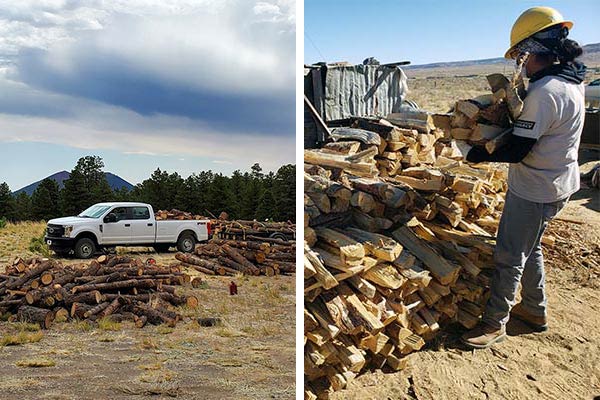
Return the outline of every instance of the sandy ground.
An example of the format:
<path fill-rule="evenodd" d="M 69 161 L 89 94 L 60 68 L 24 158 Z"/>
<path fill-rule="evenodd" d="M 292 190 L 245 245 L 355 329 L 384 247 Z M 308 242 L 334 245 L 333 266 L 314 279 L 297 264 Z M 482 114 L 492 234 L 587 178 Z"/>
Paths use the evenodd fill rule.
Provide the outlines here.
<path fill-rule="evenodd" d="M 465 329 L 453 326 L 422 351 L 409 355 L 409 365 L 406 370 L 396 373 L 373 371 L 361 375 L 344 390 L 333 395 L 334 400 L 401 399 L 421 400 L 462 399 L 592 399 L 600 395 L 600 276 L 600 191 L 583 187 L 581 191 L 574 195 L 558 217 L 580 221 L 581 224 L 556 220 L 551 222 L 546 234 L 556 237 L 556 246 L 544 249 L 547 280 L 549 331 L 542 333 L 533 333 L 519 321 L 510 321 L 507 328 L 509 338 L 491 349 L 473 351 L 461 346 L 459 338 Z M 581 168 L 584 173 L 600 159 L 598 151 L 582 151 L 580 155 Z"/>
<path fill-rule="evenodd" d="M 0 399 L 150 399 L 176 398 L 181 399 L 293 399 L 295 391 L 295 297 L 295 280 L 294 276 L 262 277 L 233 277 L 238 285 L 239 296 L 230 296 L 227 289 L 232 277 L 205 277 L 207 283 L 198 289 L 185 288 L 185 292 L 196 295 L 200 301 L 199 310 L 181 309 L 185 318 L 173 329 L 162 326 L 148 326 L 139 330 L 129 323 L 123 323 L 113 331 L 76 322 L 56 324 L 43 333 L 43 338 L 39 342 L 13 346 L 1 346 L 3 336 L 24 330 L 19 324 L 0 322 Z M 200 327 L 196 321 L 197 317 L 220 317 L 223 325 L 215 327 Z M 54 362 L 56 366 L 40 368 L 21 367 L 17 365 L 34 361 L 40 358 Z M 136 251 L 141 258 L 155 257 L 160 263 L 174 261 L 173 253 L 160 255 Z M 13 254 L 3 253 L 2 258 L 11 258 Z M 6 239 L 0 230 L 0 242 Z M 186 271 L 196 276 L 196 271 Z M 120 248 L 119 253 L 128 251 Z"/>

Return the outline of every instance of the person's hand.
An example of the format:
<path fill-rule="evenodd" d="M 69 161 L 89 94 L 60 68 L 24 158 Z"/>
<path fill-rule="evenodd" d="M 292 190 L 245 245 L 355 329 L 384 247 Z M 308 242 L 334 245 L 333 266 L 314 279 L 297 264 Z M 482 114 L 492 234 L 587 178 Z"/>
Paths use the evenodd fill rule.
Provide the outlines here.
<path fill-rule="evenodd" d="M 462 158 L 466 160 L 467 155 L 472 148 L 474 146 L 469 145 L 466 141 L 460 140 L 455 140 L 456 147 L 460 153 L 462 157 Z"/>

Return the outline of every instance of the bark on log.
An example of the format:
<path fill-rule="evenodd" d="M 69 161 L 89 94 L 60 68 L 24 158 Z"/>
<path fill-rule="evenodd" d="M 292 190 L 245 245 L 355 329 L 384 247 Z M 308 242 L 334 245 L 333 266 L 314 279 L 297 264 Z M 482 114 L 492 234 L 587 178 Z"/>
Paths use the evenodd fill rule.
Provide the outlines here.
<path fill-rule="evenodd" d="M 105 283 L 93 284 L 81 285 L 73 287 L 71 291 L 73 294 L 90 291 L 97 290 L 107 290 L 107 291 L 120 289 L 131 288 L 155 288 L 158 286 L 158 282 L 154 280 L 150 279 L 139 280 L 135 279 L 131 279 L 129 280 L 121 281 Z"/>
<path fill-rule="evenodd" d="M 48 329 L 51 325 L 54 320 L 54 314 L 52 310 L 40 308 L 25 305 L 20 307 L 16 317 L 19 321 L 31 323 L 37 323 L 43 329 Z"/>
<path fill-rule="evenodd" d="M 256 274 L 257 267 L 240 254 L 238 251 L 226 244 L 221 247 L 229 257 L 239 264 L 243 265 L 249 272 L 251 274 Z"/>

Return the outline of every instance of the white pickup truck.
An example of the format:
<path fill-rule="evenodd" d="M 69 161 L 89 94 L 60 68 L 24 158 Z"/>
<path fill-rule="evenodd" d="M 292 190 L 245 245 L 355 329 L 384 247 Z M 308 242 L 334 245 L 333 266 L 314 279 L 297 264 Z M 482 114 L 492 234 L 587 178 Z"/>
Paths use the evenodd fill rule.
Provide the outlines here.
<path fill-rule="evenodd" d="M 151 205 L 143 203 L 123 202 L 112 202 L 95 204 L 76 216 L 59 218 L 48 221 L 45 240 L 49 247 L 58 255 L 66 255 L 73 252 L 77 258 L 90 258 L 100 249 L 113 248 L 117 246 L 136 246 L 153 247 L 160 252 L 168 251 L 171 246 L 176 246 L 179 251 L 186 252 L 193 252 L 196 243 L 208 240 L 211 234 L 210 220 L 156 220 Z"/>

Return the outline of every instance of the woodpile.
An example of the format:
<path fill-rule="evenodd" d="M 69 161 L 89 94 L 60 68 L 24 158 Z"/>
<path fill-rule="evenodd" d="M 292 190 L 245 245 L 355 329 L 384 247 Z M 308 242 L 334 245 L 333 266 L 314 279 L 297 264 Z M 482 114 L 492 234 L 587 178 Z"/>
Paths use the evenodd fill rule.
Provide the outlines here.
<path fill-rule="evenodd" d="M 268 243 L 263 237 L 258 240 L 237 240 L 214 238 L 207 243 L 197 245 L 194 254 L 177 253 L 175 258 L 187 266 L 205 274 L 212 275 L 232 276 L 237 274 L 274 276 L 274 275 L 295 273 L 295 256 L 296 250 L 295 241 L 287 241 L 272 239 Z"/>
<path fill-rule="evenodd" d="M 101 256 L 87 264 L 64 266 L 56 261 L 43 258 L 33 258 L 26 260 L 17 257 L 11 265 L 6 267 L 6 272 L 0 276 L 0 313 L 10 313 L 13 320 L 40 324 L 43 329 L 47 329 L 55 320 L 77 319 L 94 321 L 103 318 L 109 318 L 116 321 L 129 320 L 133 321 L 137 327 L 143 327 L 147 323 L 174 326 L 181 318 L 175 307 L 185 305 L 194 308 L 198 306 L 198 299 L 193 296 L 183 296 L 175 293 L 177 287 L 190 282 L 190 277 L 182 272 L 179 265 L 161 266 L 135 258 L 119 256 Z"/>
<path fill-rule="evenodd" d="M 175 209 L 169 211 L 165 210 L 160 210 L 155 213 L 155 219 L 158 220 L 204 220 L 209 218 L 199 215 L 195 215 L 191 213 Z"/>
<path fill-rule="evenodd" d="M 476 326 L 488 295 L 489 281 L 493 267 L 494 232 L 503 206 L 507 174 L 505 166 L 493 164 L 470 165 L 463 162 L 452 137 L 450 118 L 418 112 L 392 114 L 383 119 L 354 118 L 344 121 L 350 130 L 336 129 L 336 142 L 325 144 L 321 149 L 305 150 L 304 182 L 305 228 L 304 267 L 305 399 L 325 398 L 333 391 L 342 389 L 358 374 L 367 368 L 384 368 L 396 371 L 405 368 L 407 354 L 420 349 L 447 324 L 457 322 L 468 328 Z M 475 111 L 467 106 L 460 106 L 466 112 Z"/>
<path fill-rule="evenodd" d="M 296 229 L 295 224 L 289 222 L 265 222 L 245 220 L 235 220 L 231 221 L 218 219 L 211 221 L 211 225 L 214 235 L 222 239 L 249 240 L 272 240 L 272 236 L 281 238 L 280 242 L 285 238 L 295 239 L 295 233 Z"/>
<path fill-rule="evenodd" d="M 519 116 L 523 109 L 523 100 L 526 95 L 524 83 L 520 72 L 523 64 L 519 64 L 515 72 L 510 80 L 502 74 L 495 73 L 487 76 L 491 94 L 483 95 L 473 99 L 457 101 L 452 113 L 447 115 L 437 115 L 438 121 L 442 122 L 454 139 L 467 141 L 472 144 L 483 145 L 490 154 L 505 143 L 506 139 L 512 131 L 512 124 Z"/>

